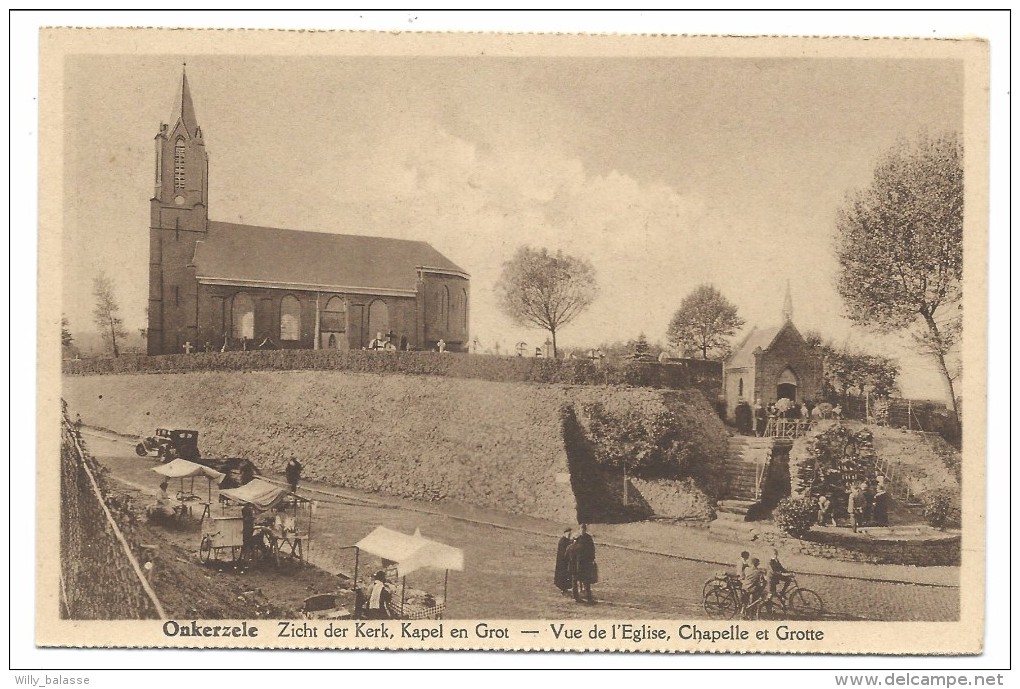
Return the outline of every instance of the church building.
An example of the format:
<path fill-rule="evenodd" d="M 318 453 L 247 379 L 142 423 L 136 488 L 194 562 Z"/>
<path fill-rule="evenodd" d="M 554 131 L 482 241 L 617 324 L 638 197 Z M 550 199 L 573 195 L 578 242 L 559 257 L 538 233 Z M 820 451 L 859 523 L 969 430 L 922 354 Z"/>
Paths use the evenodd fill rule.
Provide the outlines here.
<path fill-rule="evenodd" d="M 424 241 L 272 228 L 209 220 L 208 210 L 209 168 L 203 132 L 199 125 L 185 72 L 169 124 L 161 124 L 155 139 L 155 191 L 151 204 L 147 350 L 150 355 L 221 349 L 233 350 L 263 348 L 358 349 L 370 346 L 378 333 L 400 350 L 435 349 L 442 340 L 447 351 L 468 351 L 470 275 Z"/>
<path fill-rule="evenodd" d="M 781 398 L 787 398 L 799 404 L 807 400 L 819 400 L 822 392 L 823 376 L 822 358 L 805 340 L 793 323 L 792 299 L 788 286 L 783 308 L 783 324 L 777 327 L 753 329 L 736 348 L 723 367 L 723 387 L 727 418 L 734 421 L 736 406 L 743 401 L 751 405 L 759 399 L 766 405 Z"/>

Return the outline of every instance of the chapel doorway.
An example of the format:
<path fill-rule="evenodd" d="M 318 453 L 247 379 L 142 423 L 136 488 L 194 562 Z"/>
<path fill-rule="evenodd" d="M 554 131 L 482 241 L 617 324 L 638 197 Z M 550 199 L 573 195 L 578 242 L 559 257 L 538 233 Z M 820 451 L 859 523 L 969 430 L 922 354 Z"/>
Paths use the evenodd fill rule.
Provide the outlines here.
<path fill-rule="evenodd" d="M 797 395 L 798 381 L 796 374 L 787 366 L 780 376 L 777 382 L 776 395 L 776 399 L 786 398 L 794 402 L 798 401 Z"/>

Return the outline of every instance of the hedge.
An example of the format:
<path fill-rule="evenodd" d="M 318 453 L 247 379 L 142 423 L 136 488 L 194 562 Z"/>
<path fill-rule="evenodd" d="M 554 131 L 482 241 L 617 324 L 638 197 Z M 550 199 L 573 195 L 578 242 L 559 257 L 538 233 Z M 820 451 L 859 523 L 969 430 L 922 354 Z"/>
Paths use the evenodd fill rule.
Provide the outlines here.
<path fill-rule="evenodd" d="M 670 363 L 628 361 L 595 363 L 589 360 L 565 360 L 487 355 L 426 352 L 378 352 L 359 350 L 271 350 L 273 351 L 222 352 L 66 360 L 62 363 L 64 375 L 79 375 L 229 371 L 329 370 L 368 373 L 387 373 L 443 376 L 505 382 L 555 383 L 575 385 L 626 385 L 644 387 L 681 389 L 698 388 L 715 399 L 721 389 L 721 365 L 717 362 L 706 362 L 695 360 Z"/>

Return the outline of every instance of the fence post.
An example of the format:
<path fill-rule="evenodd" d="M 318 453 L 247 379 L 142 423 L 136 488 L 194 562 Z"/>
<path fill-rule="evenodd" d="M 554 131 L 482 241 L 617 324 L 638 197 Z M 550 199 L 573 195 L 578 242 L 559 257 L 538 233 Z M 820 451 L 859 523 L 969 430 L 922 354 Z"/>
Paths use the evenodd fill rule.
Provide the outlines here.
<path fill-rule="evenodd" d="M 908 405 L 907 412 L 907 430 L 909 431 L 911 428 L 911 422 L 912 408 L 911 401 L 908 397 L 907 404 Z"/>

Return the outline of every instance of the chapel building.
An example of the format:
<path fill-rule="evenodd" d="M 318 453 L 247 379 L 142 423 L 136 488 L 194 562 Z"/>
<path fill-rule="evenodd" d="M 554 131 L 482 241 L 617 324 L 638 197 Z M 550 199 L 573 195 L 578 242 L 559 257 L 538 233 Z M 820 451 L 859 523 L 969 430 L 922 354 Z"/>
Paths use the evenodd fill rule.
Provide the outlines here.
<path fill-rule="evenodd" d="M 723 390 L 728 420 L 735 420 L 735 410 L 738 404 L 745 402 L 752 406 L 757 399 L 766 405 L 781 398 L 787 398 L 798 404 L 808 400 L 817 401 L 821 399 L 823 380 L 823 363 L 820 354 L 808 344 L 793 323 L 792 300 L 788 286 L 783 308 L 783 324 L 777 327 L 752 329 L 725 362 L 723 368 Z"/>
<path fill-rule="evenodd" d="M 424 241 L 262 227 L 209 220 L 208 207 L 209 167 L 203 132 L 199 125 L 185 72 L 169 124 L 161 124 L 155 139 L 155 191 L 151 203 L 147 352 L 151 355 L 227 349 L 361 349 L 369 346 L 379 332 L 398 349 L 435 349 L 441 340 L 447 351 L 468 351 L 470 275 Z"/>

